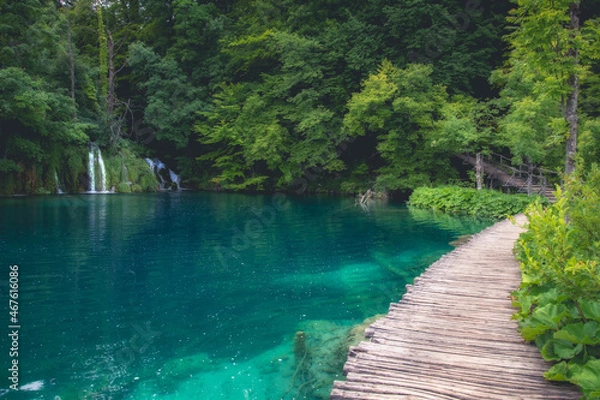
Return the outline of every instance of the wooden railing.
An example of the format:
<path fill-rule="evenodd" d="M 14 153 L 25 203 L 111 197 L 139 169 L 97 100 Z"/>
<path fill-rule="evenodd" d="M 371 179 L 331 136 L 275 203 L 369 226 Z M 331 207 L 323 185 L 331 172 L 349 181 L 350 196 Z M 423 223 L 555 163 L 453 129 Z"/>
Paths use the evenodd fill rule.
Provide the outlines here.
<path fill-rule="evenodd" d="M 527 193 L 528 195 L 537 194 L 549 197 L 554 189 L 553 185 L 549 181 L 548 177 L 554 177 L 553 181 L 559 182 L 560 175 L 558 172 L 540 168 L 532 164 L 522 164 L 517 167 L 512 165 L 512 160 L 502 155 L 496 153 L 492 153 L 483 157 L 483 161 L 486 166 L 487 175 L 494 179 L 500 180 L 505 187 L 514 187 L 518 192 Z"/>

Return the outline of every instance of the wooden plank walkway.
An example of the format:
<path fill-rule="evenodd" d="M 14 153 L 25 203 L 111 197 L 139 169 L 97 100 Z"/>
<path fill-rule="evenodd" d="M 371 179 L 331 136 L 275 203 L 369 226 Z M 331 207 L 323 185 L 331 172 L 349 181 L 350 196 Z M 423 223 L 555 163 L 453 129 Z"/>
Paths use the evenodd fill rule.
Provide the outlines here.
<path fill-rule="evenodd" d="M 391 305 L 389 313 L 369 327 L 366 334 L 370 340 L 350 349 L 344 369 L 346 381 L 335 381 L 331 396 L 331 400 L 448 399 L 498 400 L 518 399 L 535 400 L 558 400 L 579 399 L 581 395 L 575 387 L 546 382 L 542 375 L 551 365 L 542 359 L 536 347 L 523 341 L 517 331 L 517 322 L 510 320 L 515 311 L 511 305 L 510 293 L 520 285 L 519 265 L 512 253 L 513 245 L 523 229 L 505 220 L 485 230 L 436 262 L 410 286 L 400 302 Z M 516 220 L 522 225 L 526 220 L 522 215 Z"/>

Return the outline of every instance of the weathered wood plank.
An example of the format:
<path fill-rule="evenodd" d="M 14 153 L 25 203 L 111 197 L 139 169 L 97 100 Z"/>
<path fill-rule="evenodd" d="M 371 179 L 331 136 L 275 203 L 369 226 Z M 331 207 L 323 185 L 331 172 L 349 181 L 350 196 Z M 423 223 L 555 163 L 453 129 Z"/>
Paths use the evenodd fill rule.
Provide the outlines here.
<path fill-rule="evenodd" d="M 361 361 L 360 365 L 355 365 L 348 369 L 348 372 L 371 371 L 377 374 L 395 373 L 400 370 L 403 373 L 417 373 L 414 379 L 436 379 L 441 378 L 448 379 L 450 378 L 458 381 L 465 382 L 475 380 L 484 380 L 491 383 L 496 382 L 508 382 L 512 383 L 517 382 L 518 386 L 529 383 L 538 384 L 545 384 L 543 377 L 535 371 L 528 371 L 521 369 L 510 368 L 511 380 L 502 379 L 501 373 L 505 371 L 505 368 L 500 369 L 492 366 L 486 370 L 478 369 L 474 369 L 469 365 L 456 365 L 451 367 L 443 367 L 438 364 L 434 364 L 423 362 L 416 363 L 403 360 L 392 363 L 384 363 L 379 360 L 370 360 L 366 358 Z"/>
<path fill-rule="evenodd" d="M 561 385 L 545 381 L 541 374 L 551 366 L 541 358 L 535 346 L 525 343 L 516 330 L 518 324 L 510 318 L 515 311 L 512 307 L 510 294 L 520 283 L 519 267 L 512 253 L 513 246 L 522 229 L 506 220 L 473 237 L 465 244 L 444 256 L 407 287 L 407 291 L 400 302 L 391 304 L 387 316 L 378 320 L 367 329 L 366 335 L 370 340 L 350 349 L 344 371 L 347 376 L 346 381 L 336 381 L 331 393 L 331 400 L 388 400 L 392 399 L 447 400 L 505 400 L 509 399 L 548 400 L 562 400 L 579 399 L 580 393 L 572 385 Z M 520 215 L 520 223 L 524 223 L 524 217 Z"/>
<path fill-rule="evenodd" d="M 441 336 L 454 340 L 465 340 L 464 330 L 459 327 L 434 326 L 430 323 L 418 324 L 413 323 L 403 325 L 402 329 L 407 331 L 405 335 L 397 335 L 394 328 L 389 329 L 389 326 L 382 325 L 378 330 L 378 338 L 385 338 L 392 337 L 396 340 L 415 338 L 425 338 L 430 336 L 434 338 L 433 340 L 440 340 Z M 475 331 L 471 331 L 468 339 L 475 341 L 486 341 L 516 343 L 524 343 L 521 337 L 510 336 L 510 327 L 505 333 L 491 332 L 482 328 L 481 330 Z M 527 346 L 533 350 L 537 351 L 533 346 Z M 516 322 L 513 327 L 516 329 Z M 371 338 L 372 334 L 366 337 Z"/>

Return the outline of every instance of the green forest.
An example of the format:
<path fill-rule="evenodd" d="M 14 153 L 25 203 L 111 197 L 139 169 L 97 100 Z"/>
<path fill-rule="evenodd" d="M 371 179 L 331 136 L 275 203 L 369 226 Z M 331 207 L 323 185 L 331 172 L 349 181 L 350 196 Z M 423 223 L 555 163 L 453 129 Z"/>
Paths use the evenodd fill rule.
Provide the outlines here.
<path fill-rule="evenodd" d="M 589 170 L 600 158 L 600 55 L 599 34 L 600 1 L 580 1 L 378 0 L 221 0 L 0 0 L 0 195 L 87 191 L 97 183 L 89 176 L 101 149 L 107 189 L 120 192 L 156 190 L 159 182 L 144 159 L 159 159 L 179 174 L 185 188 L 262 191 L 285 190 L 353 193 L 371 189 L 407 193 L 420 186 L 454 183 L 470 178 L 457 154 L 502 154 L 517 164 L 528 163 L 561 173 Z"/>

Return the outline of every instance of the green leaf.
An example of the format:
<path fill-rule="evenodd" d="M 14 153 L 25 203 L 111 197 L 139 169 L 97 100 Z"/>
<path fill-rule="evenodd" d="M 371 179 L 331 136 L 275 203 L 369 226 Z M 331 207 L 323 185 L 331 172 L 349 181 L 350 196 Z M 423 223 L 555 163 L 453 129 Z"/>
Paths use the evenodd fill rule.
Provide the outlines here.
<path fill-rule="evenodd" d="M 580 322 L 567 325 L 563 328 L 554 334 L 554 339 L 559 339 L 568 341 L 572 343 L 579 344 L 593 345 L 600 344 L 600 325 L 594 321 L 590 321 L 585 324 Z"/>
<path fill-rule="evenodd" d="M 544 373 L 544 377 L 549 380 L 556 381 L 567 381 L 569 380 L 568 376 L 569 372 L 567 363 L 563 361 L 551 367 L 548 371 Z"/>
<path fill-rule="evenodd" d="M 568 357 L 562 357 L 555 352 L 555 340 L 552 339 L 547 341 L 545 345 L 542 347 L 541 352 L 542 357 L 547 361 L 559 361 L 563 359 L 564 358 L 570 358 Z"/>
<path fill-rule="evenodd" d="M 521 334 L 524 339 L 528 341 L 531 341 L 535 339 L 539 336 L 551 329 L 551 326 L 544 324 L 538 323 L 531 321 L 529 321 L 522 325 Z"/>
<path fill-rule="evenodd" d="M 596 398 L 600 392 L 600 359 L 598 360 L 593 360 L 589 361 L 582 367 L 572 371 L 569 381 L 581 387 L 586 394 L 590 394 Z"/>
<path fill-rule="evenodd" d="M 515 298 L 512 303 L 513 307 L 516 307 L 520 309 L 520 311 L 516 317 L 525 317 L 529 314 L 531 307 L 535 302 L 537 296 L 530 295 L 523 292 L 514 292 L 512 294 Z"/>
<path fill-rule="evenodd" d="M 564 340 L 552 340 L 555 354 L 559 356 L 562 359 L 570 359 L 574 357 L 578 354 L 583 350 L 583 344 L 574 344 Z"/>
<path fill-rule="evenodd" d="M 595 321 L 600 322 L 600 301 L 592 301 L 583 299 L 578 301 L 580 307 L 586 319 Z"/>
<path fill-rule="evenodd" d="M 562 304 L 549 304 L 535 309 L 529 319 L 524 321 L 521 325 L 521 334 L 525 340 L 530 341 L 551 329 L 558 330 L 562 320 L 570 315 L 569 308 Z"/>
<path fill-rule="evenodd" d="M 545 343 L 541 349 L 541 354 L 543 358 L 547 361 L 555 361 L 568 360 L 573 358 L 583 350 L 583 344 L 575 344 L 565 340 L 555 339 L 550 339 Z"/>

